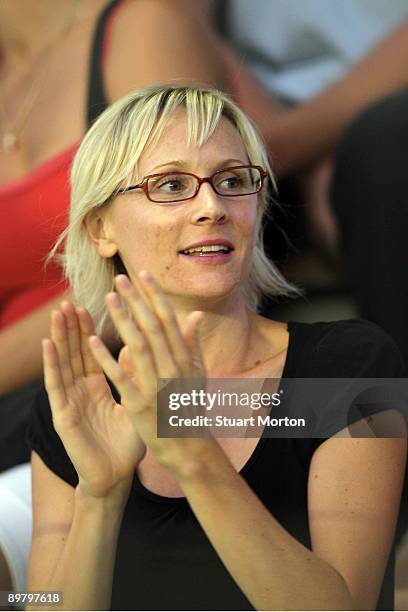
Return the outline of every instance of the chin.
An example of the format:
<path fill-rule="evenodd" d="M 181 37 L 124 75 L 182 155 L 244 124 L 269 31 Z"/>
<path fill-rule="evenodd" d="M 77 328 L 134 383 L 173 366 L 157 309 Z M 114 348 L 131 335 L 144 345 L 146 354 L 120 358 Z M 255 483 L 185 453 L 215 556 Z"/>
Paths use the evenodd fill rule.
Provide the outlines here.
<path fill-rule="evenodd" d="M 215 281 L 210 284 L 201 282 L 185 288 L 179 286 L 177 292 L 176 292 L 179 297 L 184 297 L 188 299 L 199 301 L 201 303 L 208 303 L 208 305 L 213 305 L 223 303 L 233 298 L 235 304 L 240 294 L 240 284 L 232 283 L 224 283 Z"/>

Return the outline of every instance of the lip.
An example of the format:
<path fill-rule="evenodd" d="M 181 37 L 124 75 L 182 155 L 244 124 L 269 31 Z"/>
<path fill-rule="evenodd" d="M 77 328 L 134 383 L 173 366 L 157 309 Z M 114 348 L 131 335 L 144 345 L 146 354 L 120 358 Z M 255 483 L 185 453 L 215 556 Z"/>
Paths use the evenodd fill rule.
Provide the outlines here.
<path fill-rule="evenodd" d="M 232 251 L 234 250 L 233 244 L 229 241 L 223 238 L 214 238 L 212 239 L 202 240 L 191 244 L 179 250 L 179 253 L 186 250 L 197 247 L 204 246 L 218 245 L 225 246 Z"/>
<path fill-rule="evenodd" d="M 190 263 L 202 265 L 215 265 L 226 264 L 230 262 L 233 256 L 233 252 L 231 251 L 227 253 L 222 253 L 215 255 L 200 256 L 184 255 L 183 253 L 179 253 L 179 256 L 183 258 Z"/>

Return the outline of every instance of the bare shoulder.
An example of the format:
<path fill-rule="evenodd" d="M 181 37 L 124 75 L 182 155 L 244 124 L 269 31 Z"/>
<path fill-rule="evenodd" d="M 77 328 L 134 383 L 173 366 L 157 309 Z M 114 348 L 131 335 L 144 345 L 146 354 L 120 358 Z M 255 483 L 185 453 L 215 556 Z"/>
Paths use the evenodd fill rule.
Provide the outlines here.
<path fill-rule="evenodd" d="M 74 488 L 61 479 L 48 468 L 37 454 L 33 451 L 32 458 L 32 489 L 33 523 L 32 544 L 30 556 L 28 585 L 30 590 L 44 590 L 62 551 L 72 522 L 74 507 Z"/>
<path fill-rule="evenodd" d="M 128 0 L 123 2 L 114 18 L 111 33 L 105 79 L 109 101 L 113 101 L 133 89 L 155 83 L 172 82 L 196 82 L 209 85 L 220 86 L 221 72 L 209 33 L 199 16 L 191 7 L 191 3 L 185 0 Z"/>

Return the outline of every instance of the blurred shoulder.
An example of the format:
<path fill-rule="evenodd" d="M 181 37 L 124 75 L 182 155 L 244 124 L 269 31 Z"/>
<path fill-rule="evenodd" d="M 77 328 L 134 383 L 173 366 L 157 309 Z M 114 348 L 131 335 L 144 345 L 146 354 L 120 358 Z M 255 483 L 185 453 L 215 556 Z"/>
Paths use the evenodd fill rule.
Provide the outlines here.
<path fill-rule="evenodd" d="M 111 28 L 105 79 L 108 99 L 112 102 L 134 89 L 155 83 L 194 82 L 216 86 L 220 77 L 217 58 L 210 38 L 202 20 L 188 0 L 123 0 L 116 11 Z"/>
<path fill-rule="evenodd" d="M 406 372 L 401 354 L 394 340 L 379 326 L 369 321 L 362 319 L 351 319 L 331 322 L 303 323 L 291 323 L 295 336 L 295 346 L 297 357 L 297 364 L 304 371 L 309 370 L 310 374 L 304 374 L 296 373 L 297 376 L 305 375 L 322 376 L 337 376 L 384 377 L 405 376 Z"/>

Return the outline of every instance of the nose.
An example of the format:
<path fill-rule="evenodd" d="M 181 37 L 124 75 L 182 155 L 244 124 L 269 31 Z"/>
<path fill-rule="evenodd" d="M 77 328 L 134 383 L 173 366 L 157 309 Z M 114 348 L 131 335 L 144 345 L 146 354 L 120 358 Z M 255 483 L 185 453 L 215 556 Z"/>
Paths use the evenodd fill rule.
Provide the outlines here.
<path fill-rule="evenodd" d="M 198 223 L 202 224 L 207 223 L 225 223 L 229 217 L 225 201 L 226 199 L 216 193 L 213 188 L 210 182 L 203 182 L 200 186 L 199 191 L 193 200 L 191 200 L 191 219 L 193 223 Z"/>

